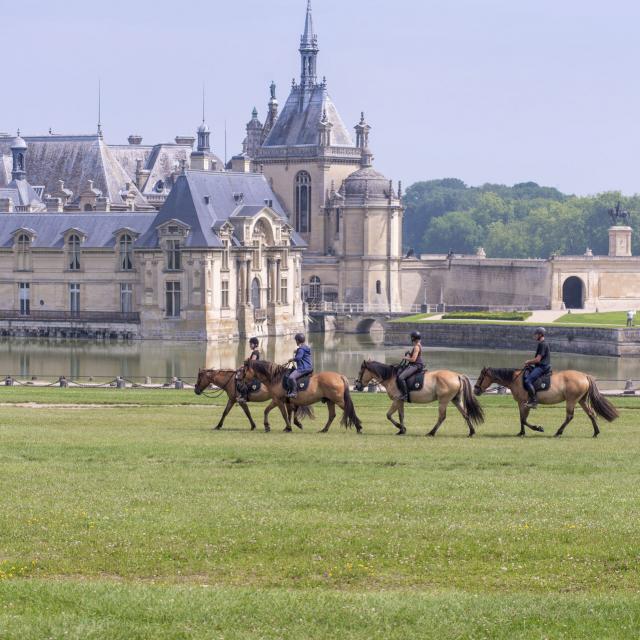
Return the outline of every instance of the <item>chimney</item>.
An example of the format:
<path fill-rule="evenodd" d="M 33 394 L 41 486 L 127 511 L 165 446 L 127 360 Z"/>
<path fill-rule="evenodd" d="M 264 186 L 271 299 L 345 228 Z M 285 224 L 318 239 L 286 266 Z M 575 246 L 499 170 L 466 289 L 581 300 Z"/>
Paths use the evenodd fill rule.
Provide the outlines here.
<path fill-rule="evenodd" d="M 46 207 L 47 212 L 63 212 L 64 209 L 62 199 L 58 197 L 54 197 L 47 195 L 44 200 Z"/>
<path fill-rule="evenodd" d="M 13 204 L 13 202 L 11 198 L 0 198 L 0 212 L 3 213 L 10 213 L 14 211 Z"/>
<path fill-rule="evenodd" d="M 142 136 L 136 134 L 132 134 L 128 137 L 128 141 L 130 145 L 140 145 L 142 141 Z"/>
<path fill-rule="evenodd" d="M 175 143 L 178 145 L 184 146 L 188 146 L 192 148 L 195 141 L 195 137 L 191 136 L 181 136 L 179 135 L 175 137 Z"/>

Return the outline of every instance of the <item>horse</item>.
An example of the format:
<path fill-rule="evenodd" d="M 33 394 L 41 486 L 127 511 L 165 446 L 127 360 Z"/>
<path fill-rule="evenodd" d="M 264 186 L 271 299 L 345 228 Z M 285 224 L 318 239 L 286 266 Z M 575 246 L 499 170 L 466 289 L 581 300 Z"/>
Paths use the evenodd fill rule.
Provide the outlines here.
<path fill-rule="evenodd" d="M 295 410 L 294 423 L 297 427 L 302 428 L 297 419 L 298 413 L 305 408 L 320 401 L 326 403 L 328 408 L 328 421 L 319 433 L 327 433 L 336 415 L 336 404 L 343 410 L 342 425 L 346 427 L 355 427 L 358 434 L 362 434 L 362 424 L 356 413 L 351 397 L 347 378 L 338 373 L 332 372 L 323 372 L 311 375 L 307 389 L 303 390 L 298 390 L 296 398 L 288 398 L 288 393 L 283 384 L 283 379 L 290 368 L 266 361 L 258 361 L 252 360 L 245 362 L 242 372 L 242 377 L 247 383 L 256 378 L 266 387 L 274 403 L 279 406 L 285 418 L 286 425 L 285 432 L 292 432 L 290 415 Z"/>
<path fill-rule="evenodd" d="M 590 419 L 593 427 L 593 437 L 596 438 L 600 432 L 596 418 L 596 414 L 610 422 L 616 419 L 619 415 L 618 411 L 600 392 L 593 377 L 575 370 L 565 370 L 552 373 L 549 389 L 537 393 L 539 403 L 551 405 L 558 404 L 564 401 L 566 405 L 566 417 L 554 437 L 560 437 L 569 423 L 573 420 L 576 402 L 580 405 Z M 524 369 L 490 368 L 484 367 L 474 387 L 475 394 L 479 396 L 494 383 L 509 388 L 513 398 L 518 405 L 520 416 L 520 432 L 516 435 L 525 437 L 525 426 L 536 432 L 545 432 L 541 426 L 531 424 L 527 420 L 530 410 L 526 405 L 529 399 L 528 394 L 521 379 Z"/>
<path fill-rule="evenodd" d="M 438 420 L 432 430 L 426 436 L 434 437 L 446 417 L 447 405 L 451 402 L 462 415 L 469 429 L 469 437 L 473 437 L 476 432 L 474 427 L 485 422 L 482 408 L 472 393 L 470 380 L 465 376 L 449 370 L 425 372 L 423 389 L 409 392 L 412 403 L 430 403 L 437 400 L 439 404 Z M 388 365 L 377 361 L 367 360 L 362 363 L 359 375 L 355 384 L 355 389 L 360 391 L 371 382 L 378 382 L 382 383 L 392 401 L 392 405 L 385 416 L 398 430 L 397 436 L 407 434 L 404 422 L 404 401 L 398 397 L 399 389 L 395 381 L 400 369 L 398 365 Z M 398 412 L 399 422 L 395 421 L 392 416 Z"/>
<path fill-rule="evenodd" d="M 228 400 L 226 406 L 218 424 L 212 430 L 218 430 L 222 429 L 226 417 L 232 408 L 238 401 L 238 394 L 236 382 L 237 370 L 230 370 L 200 369 L 195 387 L 195 391 L 196 395 L 201 395 L 210 385 L 214 385 L 226 393 Z M 271 396 L 266 388 L 262 387 L 256 392 L 251 392 L 248 397 L 249 402 L 263 402 L 269 400 Z M 257 428 L 247 404 L 243 403 L 238 403 L 242 408 L 251 425 L 251 432 Z M 270 427 L 268 417 L 269 412 L 277 406 L 273 401 L 265 410 L 264 423 L 265 432 L 270 432 Z"/>

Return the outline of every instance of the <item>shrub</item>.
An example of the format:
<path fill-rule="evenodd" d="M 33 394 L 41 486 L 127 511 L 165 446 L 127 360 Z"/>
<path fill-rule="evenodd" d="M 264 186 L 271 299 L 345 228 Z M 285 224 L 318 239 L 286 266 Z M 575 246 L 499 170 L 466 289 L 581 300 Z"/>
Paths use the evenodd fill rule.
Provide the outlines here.
<path fill-rule="evenodd" d="M 532 315 L 531 312 L 494 312 L 472 311 L 470 312 L 453 312 L 445 313 L 441 318 L 445 320 L 450 319 L 454 319 L 458 320 L 463 319 L 491 320 L 512 321 L 524 321 Z"/>

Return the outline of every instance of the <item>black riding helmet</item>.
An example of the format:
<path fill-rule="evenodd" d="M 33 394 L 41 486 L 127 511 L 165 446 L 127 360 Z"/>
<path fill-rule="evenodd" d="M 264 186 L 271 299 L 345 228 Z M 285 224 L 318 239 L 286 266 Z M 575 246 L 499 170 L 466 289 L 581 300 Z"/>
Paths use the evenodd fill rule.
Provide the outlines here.
<path fill-rule="evenodd" d="M 249 345 L 254 348 L 257 348 L 259 344 L 259 341 L 257 337 L 252 337 L 249 341 Z"/>
<path fill-rule="evenodd" d="M 546 330 L 542 327 L 537 327 L 534 332 L 534 336 L 543 336 L 543 338 L 546 334 Z"/>
<path fill-rule="evenodd" d="M 301 344 L 305 342 L 305 335 L 301 333 L 299 333 L 295 335 L 295 340 L 297 344 Z"/>
<path fill-rule="evenodd" d="M 421 335 L 420 332 L 416 331 L 412 331 L 410 335 L 412 341 L 419 340 L 421 339 Z"/>

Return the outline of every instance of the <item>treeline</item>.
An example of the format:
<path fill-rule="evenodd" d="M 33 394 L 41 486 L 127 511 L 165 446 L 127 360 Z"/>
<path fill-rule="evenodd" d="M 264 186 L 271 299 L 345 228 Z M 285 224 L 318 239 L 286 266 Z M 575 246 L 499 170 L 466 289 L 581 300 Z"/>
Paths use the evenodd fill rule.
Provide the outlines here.
<path fill-rule="evenodd" d="M 608 251 L 608 228 L 612 225 L 608 212 L 619 200 L 623 208 L 632 212 L 633 244 L 636 253 L 640 253 L 640 241 L 637 220 L 640 215 L 640 196 L 624 197 L 618 192 L 609 192 L 587 197 L 580 197 L 564 194 L 554 188 L 540 186 L 532 181 L 511 186 L 488 184 L 478 187 L 469 187 L 462 180 L 452 178 L 414 183 L 405 194 L 406 209 L 403 227 L 406 249 L 412 248 L 417 253 L 458 253 L 473 254 L 482 246 L 489 257 L 526 258 L 547 258 L 554 254 L 583 255 L 588 247 L 597 255 L 606 255 Z"/>

